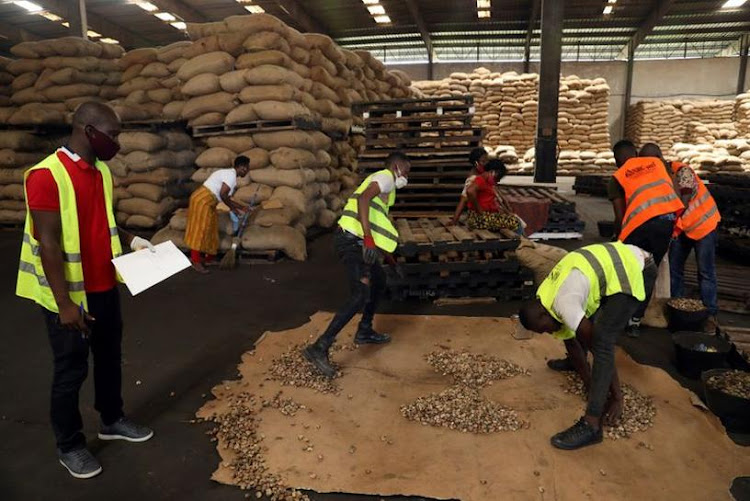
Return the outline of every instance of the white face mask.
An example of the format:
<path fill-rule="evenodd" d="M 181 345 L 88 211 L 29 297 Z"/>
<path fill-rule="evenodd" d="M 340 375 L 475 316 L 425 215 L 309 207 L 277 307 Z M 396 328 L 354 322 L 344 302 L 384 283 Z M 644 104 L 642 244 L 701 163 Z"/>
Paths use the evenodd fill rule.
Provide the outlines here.
<path fill-rule="evenodd" d="M 396 189 L 401 189 L 407 186 L 408 182 L 407 178 L 401 174 L 400 169 L 397 169 L 397 174 L 395 178 L 395 185 Z"/>

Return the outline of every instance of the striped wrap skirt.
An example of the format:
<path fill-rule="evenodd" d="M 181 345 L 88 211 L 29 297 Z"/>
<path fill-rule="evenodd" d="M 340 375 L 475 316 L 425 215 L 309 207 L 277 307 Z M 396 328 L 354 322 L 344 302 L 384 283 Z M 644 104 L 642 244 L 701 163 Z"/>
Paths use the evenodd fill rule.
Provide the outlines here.
<path fill-rule="evenodd" d="M 185 245 L 192 250 L 212 255 L 217 254 L 219 246 L 218 215 L 217 210 L 218 201 L 211 191 L 204 186 L 200 186 L 190 197 L 186 230 L 184 240 Z"/>

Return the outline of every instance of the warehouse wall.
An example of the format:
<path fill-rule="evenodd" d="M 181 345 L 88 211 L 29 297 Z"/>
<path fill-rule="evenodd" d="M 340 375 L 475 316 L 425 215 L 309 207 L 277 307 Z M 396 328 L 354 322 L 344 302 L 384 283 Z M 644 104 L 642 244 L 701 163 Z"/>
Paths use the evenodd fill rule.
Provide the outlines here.
<path fill-rule="evenodd" d="M 739 58 L 685 59 L 636 61 L 633 70 L 633 85 L 631 103 L 643 100 L 690 98 L 705 99 L 733 99 L 735 95 L 739 64 Z M 624 121 L 624 100 L 626 73 L 626 63 L 622 61 L 604 61 L 600 62 L 563 62 L 561 69 L 563 75 L 577 75 L 584 78 L 604 77 L 608 82 L 611 89 L 609 115 L 610 132 L 614 141 L 621 137 Z M 523 67 L 522 63 L 437 63 L 434 67 L 434 79 L 441 79 L 447 77 L 454 72 L 471 72 L 480 65 L 497 72 L 513 71 L 522 72 Z M 394 69 L 400 69 L 406 72 L 415 80 L 423 80 L 427 78 L 427 64 L 388 66 Z M 538 63 L 531 63 L 531 71 L 538 71 Z M 750 88 L 750 71 L 744 88 Z"/>

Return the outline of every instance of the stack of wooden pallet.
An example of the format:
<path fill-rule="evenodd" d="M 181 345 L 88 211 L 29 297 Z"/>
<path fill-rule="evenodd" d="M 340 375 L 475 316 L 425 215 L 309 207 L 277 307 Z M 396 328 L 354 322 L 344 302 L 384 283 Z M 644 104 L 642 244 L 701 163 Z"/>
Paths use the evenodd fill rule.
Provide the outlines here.
<path fill-rule="evenodd" d="M 472 95 L 458 97 L 398 100 L 362 103 L 357 108 L 364 118 L 365 150 L 360 154 L 359 165 L 361 170 L 368 174 L 383 168 L 385 158 L 392 152 L 401 150 L 411 158 L 410 182 L 407 188 L 400 191 L 392 213 L 406 217 L 434 216 L 441 213 L 449 213 L 456 206 L 462 187 L 470 168 L 469 152 L 482 144 L 483 128 L 471 126 L 474 109 Z"/>
<path fill-rule="evenodd" d="M 449 216 L 430 219 L 397 219 L 396 224 L 400 237 L 397 253 L 401 276 L 391 271 L 388 282 L 391 298 L 401 300 L 413 297 L 425 299 L 448 297 L 495 297 L 505 300 L 530 298 L 534 292 L 533 272 L 519 264 L 517 260 L 508 254 L 518 246 L 519 240 L 484 230 L 472 230 L 460 225 L 451 226 Z"/>
<path fill-rule="evenodd" d="M 573 187 L 574 191 L 578 194 L 586 194 L 594 196 L 607 197 L 607 187 L 611 174 L 588 174 L 586 175 L 580 175 L 576 177 Z"/>
<path fill-rule="evenodd" d="M 745 174 L 711 174 L 706 177 L 710 182 L 708 189 L 716 201 L 722 218 L 719 228 L 719 249 L 739 260 L 746 261 L 750 256 L 750 176 Z"/>

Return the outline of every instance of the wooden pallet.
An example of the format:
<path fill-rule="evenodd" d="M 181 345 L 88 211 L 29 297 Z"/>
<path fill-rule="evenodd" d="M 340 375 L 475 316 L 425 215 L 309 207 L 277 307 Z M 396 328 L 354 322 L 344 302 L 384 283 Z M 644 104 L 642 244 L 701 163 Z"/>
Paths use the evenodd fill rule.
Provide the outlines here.
<path fill-rule="evenodd" d="M 607 187 L 612 174 L 588 174 L 586 175 L 580 175 L 576 177 L 573 187 L 574 191 L 578 194 L 586 194 L 594 196 L 607 197 Z"/>
<path fill-rule="evenodd" d="M 416 257 L 420 262 L 438 261 L 446 262 L 450 259 L 469 259 L 472 252 L 485 253 L 485 260 L 492 258 L 493 253 L 501 253 L 517 248 L 519 240 L 511 239 L 502 234 L 483 230 L 471 230 L 461 224 L 452 226 L 449 217 L 409 219 L 404 218 L 396 219 L 395 224 L 399 234 L 399 246 L 397 252 L 399 256 L 409 260 Z"/>
<path fill-rule="evenodd" d="M 750 306 L 750 282 L 747 278 L 748 274 L 748 270 L 747 266 L 727 265 L 722 264 L 717 266 L 717 286 L 719 299 L 723 299 L 740 302 L 746 305 Z M 684 274 L 685 285 L 697 292 L 699 292 L 696 263 L 693 257 L 689 257 L 685 265 Z"/>
<path fill-rule="evenodd" d="M 415 99 L 400 99 L 380 101 L 357 102 L 352 104 L 352 112 L 358 114 L 368 114 L 371 116 L 379 116 L 398 112 L 405 113 L 410 113 L 430 111 L 437 112 L 438 109 L 462 109 L 467 110 L 473 106 L 474 102 L 473 95 L 467 94 L 462 96 L 440 97 L 435 97 Z"/>
<path fill-rule="evenodd" d="M 371 151 L 375 151 L 376 148 L 407 148 L 421 146 L 429 144 L 435 144 L 442 149 L 442 145 L 453 145 L 456 143 L 464 143 L 464 146 L 478 147 L 483 138 L 482 130 L 478 129 L 476 133 L 469 135 L 435 136 L 424 136 L 386 137 L 368 138 L 366 141 L 366 147 Z"/>
<path fill-rule="evenodd" d="M 320 122 L 311 119 L 303 118 L 296 118 L 292 120 L 263 120 L 240 123 L 197 126 L 192 128 L 192 137 L 203 137 L 223 135 L 237 135 L 290 130 L 320 130 Z"/>
<path fill-rule="evenodd" d="M 155 132 L 168 129 L 178 129 L 187 130 L 187 121 L 183 120 L 165 120 L 156 119 L 152 120 L 126 121 L 121 123 L 121 130 L 124 132 L 134 132 L 138 131 Z"/>
<path fill-rule="evenodd" d="M 429 124 L 433 127 L 437 127 L 441 122 L 459 122 L 469 126 L 473 117 L 473 113 L 465 112 L 467 113 L 455 113 L 451 114 L 437 113 L 426 113 L 418 115 L 399 116 L 376 118 L 369 118 L 365 119 L 365 125 L 367 128 L 374 127 L 382 127 L 386 125 L 410 123 L 413 128 L 419 124 Z"/>

